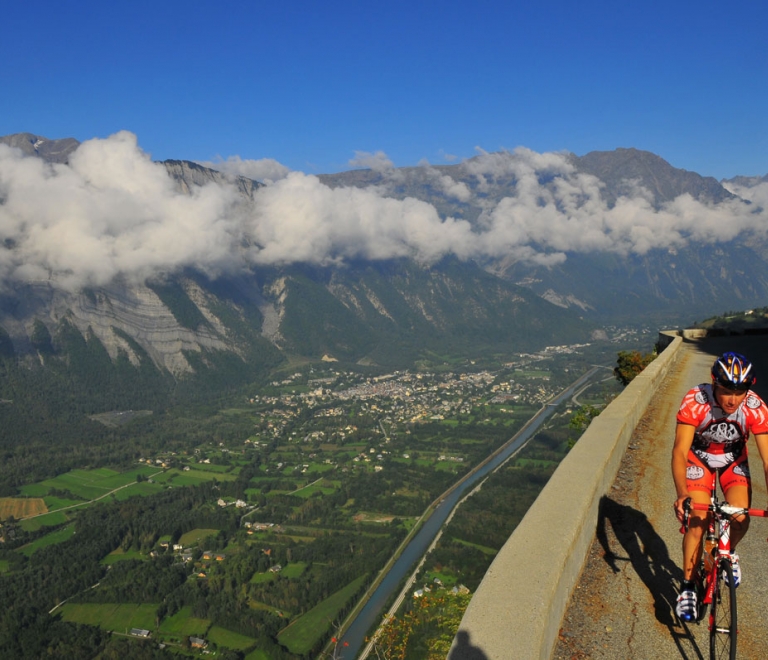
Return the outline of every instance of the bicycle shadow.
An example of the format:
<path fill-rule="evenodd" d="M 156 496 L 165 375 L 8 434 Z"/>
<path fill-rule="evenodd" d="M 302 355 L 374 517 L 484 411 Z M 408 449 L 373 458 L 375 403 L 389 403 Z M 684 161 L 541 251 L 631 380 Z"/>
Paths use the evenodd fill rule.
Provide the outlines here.
<path fill-rule="evenodd" d="M 654 599 L 654 613 L 657 621 L 667 627 L 683 658 L 691 657 L 681 643 L 684 638 L 697 659 L 704 659 L 687 625 L 681 624 L 684 633 L 680 633 L 680 624 L 674 612 L 677 596 L 676 586 L 682 577 L 682 571 L 670 557 L 666 544 L 650 522 L 645 514 L 629 506 L 618 503 L 607 496 L 602 496 L 600 504 L 596 537 L 604 551 L 604 559 L 614 573 L 621 572 L 616 562 L 629 561 L 633 569 Z M 627 556 L 619 556 L 612 547 L 608 531 L 608 522 L 615 537 Z"/>

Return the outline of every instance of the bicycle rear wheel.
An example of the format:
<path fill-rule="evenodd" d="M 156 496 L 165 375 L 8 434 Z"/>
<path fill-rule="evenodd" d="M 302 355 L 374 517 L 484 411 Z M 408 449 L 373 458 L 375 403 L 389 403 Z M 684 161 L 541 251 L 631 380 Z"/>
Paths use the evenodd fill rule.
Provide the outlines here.
<path fill-rule="evenodd" d="M 736 660 L 737 631 L 736 589 L 733 583 L 733 574 L 729 557 L 721 557 L 718 562 L 717 576 L 710 613 L 710 660 Z"/>

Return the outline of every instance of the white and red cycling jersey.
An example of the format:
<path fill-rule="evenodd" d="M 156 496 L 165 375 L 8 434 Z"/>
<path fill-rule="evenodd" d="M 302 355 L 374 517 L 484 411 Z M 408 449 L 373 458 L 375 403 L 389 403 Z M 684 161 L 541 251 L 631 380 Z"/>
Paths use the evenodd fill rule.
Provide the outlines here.
<path fill-rule="evenodd" d="M 677 422 L 691 425 L 695 427 L 694 439 L 691 450 L 698 457 L 710 468 L 720 468 L 731 464 L 746 451 L 746 442 L 751 431 L 754 434 L 768 433 L 768 406 L 756 393 L 749 391 L 737 410 L 728 416 L 715 401 L 712 384 L 700 384 L 688 392 L 684 397 L 677 415 Z"/>

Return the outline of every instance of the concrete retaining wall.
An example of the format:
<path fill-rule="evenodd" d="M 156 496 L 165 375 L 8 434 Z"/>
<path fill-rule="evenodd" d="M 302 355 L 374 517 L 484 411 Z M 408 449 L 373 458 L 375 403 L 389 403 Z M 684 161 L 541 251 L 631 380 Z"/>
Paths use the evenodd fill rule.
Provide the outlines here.
<path fill-rule="evenodd" d="M 582 569 L 596 530 L 599 501 L 612 484 L 633 431 L 675 358 L 683 339 L 671 333 L 665 333 L 664 341 L 671 341 L 657 358 L 595 419 L 563 461 L 519 525 L 498 554 L 473 597 L 463 619 L 449 655 L 450 660 L 548 660 L 552 655 L 563 616 L 573 589 Z"/>

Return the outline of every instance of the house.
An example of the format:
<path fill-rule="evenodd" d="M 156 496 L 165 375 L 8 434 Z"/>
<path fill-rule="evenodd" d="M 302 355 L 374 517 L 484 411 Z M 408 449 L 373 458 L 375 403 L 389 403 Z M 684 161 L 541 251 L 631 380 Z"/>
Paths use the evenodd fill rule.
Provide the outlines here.
<path fill-rule="evenodd" d="M 202 649 L 206 648 L 208 644 L 206 640 L 198 637 L 190 636 L 189 638 L 190 646 L 193 648 L 202 648 Z"/>
<path fill-rule="evenodd" d="M 276 564 L 268 569 L 270 571 L 268 572 L 276 573 L 280 572 L 282 570 L 282 566 L 280 564 Z"/>
<path fill-rule="evenodd" d="M 130 631 L 130 635 L 137 637 L 144 638 L 150 638 L 150 631 L 144 629 L 132 628 Z"/>

